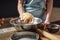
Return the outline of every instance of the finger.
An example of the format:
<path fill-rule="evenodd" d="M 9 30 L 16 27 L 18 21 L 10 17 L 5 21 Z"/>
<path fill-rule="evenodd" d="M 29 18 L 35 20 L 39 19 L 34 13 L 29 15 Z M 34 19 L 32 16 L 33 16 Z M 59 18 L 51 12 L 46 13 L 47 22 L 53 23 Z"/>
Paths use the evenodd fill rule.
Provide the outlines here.
<path fill-rule="evenodd" d="M 42 24 L 44 28 L 43 29 L 45 30 L 47 26 L 47 24 L 43 23 Z"/>
<path fill-rule="evenodd" d="M 46 29 L 47 25 L 48 24 L 44 24 L 44 31 Z"/>

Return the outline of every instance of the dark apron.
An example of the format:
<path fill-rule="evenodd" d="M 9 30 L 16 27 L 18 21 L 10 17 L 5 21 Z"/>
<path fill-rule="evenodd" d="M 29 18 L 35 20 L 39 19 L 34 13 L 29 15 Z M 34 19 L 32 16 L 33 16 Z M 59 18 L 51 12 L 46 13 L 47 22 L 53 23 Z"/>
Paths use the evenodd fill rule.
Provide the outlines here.
<path fill-rule="evenodd" d="M 45 2 L 47 1 L 43 0 L 24 0 L 24 5 L 23 5 L 26 12 L 30 12 L 32 14 L 36 17 L 38 17 L 42 19 L 44 22 L 46 18 L 46 14 L 44 13 L 45 11 L 44 7 L 45 9 Z"/>

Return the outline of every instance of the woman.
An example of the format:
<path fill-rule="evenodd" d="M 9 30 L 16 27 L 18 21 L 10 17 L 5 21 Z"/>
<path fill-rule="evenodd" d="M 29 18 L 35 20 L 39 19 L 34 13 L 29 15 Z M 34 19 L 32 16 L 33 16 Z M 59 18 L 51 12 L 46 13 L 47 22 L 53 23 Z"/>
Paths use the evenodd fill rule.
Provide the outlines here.
<path fill-rule="evenodd" d="M 52 11 L 53 5 L 53 0 L 18 0 L 18 10 L 21 20 L 22 18 L 22 14 L 25 12 L 29 12 L 35 16 L 36 17 L 38 17 L 42 19 L 44 24 L 50 24 L 50 19 Z M 46 1 L 48 1 L 47 7 L 46 9 Z M 47 9 L 47 13 L 45 13 L 45 10 Z"/>

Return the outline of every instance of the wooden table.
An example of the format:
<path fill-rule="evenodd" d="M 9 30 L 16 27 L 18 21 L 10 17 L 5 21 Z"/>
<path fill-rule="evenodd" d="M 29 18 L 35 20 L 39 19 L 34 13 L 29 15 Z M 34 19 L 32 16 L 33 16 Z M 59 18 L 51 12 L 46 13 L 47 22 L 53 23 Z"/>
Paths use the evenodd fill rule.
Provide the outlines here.
<path fill-rule="evenodd" d="M 39 40 L 56 40 L 57 39 L 60 40 L 60 30 L 57 33 L 54 33 L 53 34 L 43 30 L 37 29 L 40 30 L 40 32 L 38 31 L 40 35 L 40 39 Z M 19 27 L 15 27 L 17 31 L 18 29 L 20 29 L 19 31 L 25 31 L 23 29 Z M 41 34 L 43 34 L 41 35 Z M 42 35 L 44 35 L 42 36 Z M 44 37 L 43 37 L 44 36 Z M 52 38 L 51 37 L 52 37 Z"/>
<path fill-rule="evenodd" d="M 10 28 L 0 29 L 0 40 L 3 40 L 7 39 L 7 38 L 12 35 L 9 34 L 12 34 L 16 32 L 17 32 L 18 29 L 21 29 L 18 31 L 25 31 L 19 27 L 12 27 Z M 54 34 L 50 33 L 47 32 L 47 34 L 50 34 L 46 36 L 52 35 L 56 37 L 60 40 L 60 29 L 59 32 L 55 33 Z M 49 37 L 45 37 L 46 35 L 43 37 L 44 36 L 39 37 L 43 40 L 50 40 Z M 5 32 L 1 32 L 2 29 L 3 31 L 6 30 Z M 47 31 L 42 31 L 44 32 L 42 34 L 45 32 Z M 10 30 L 7 30 L 8 29 Z M 3 39 L 1 39 L 1 38 L 2 38 Z M 53 38 L 52 37 L 52 39 L 53 39 Z M 39 38 L 39 40 L 40 40 L 40 39 Z M 4 39 L 4 38 L 5 38 L 5 39 Z"/>

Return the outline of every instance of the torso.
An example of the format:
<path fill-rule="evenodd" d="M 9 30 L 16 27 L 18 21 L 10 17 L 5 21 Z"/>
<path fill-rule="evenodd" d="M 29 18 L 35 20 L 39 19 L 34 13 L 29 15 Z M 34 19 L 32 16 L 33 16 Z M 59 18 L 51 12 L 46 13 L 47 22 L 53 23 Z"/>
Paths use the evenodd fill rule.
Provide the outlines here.
<path fill-rule="evenodd" d="M 39 9 L 40 10 L 44 8 L 45 8 L 45 0 L 24 0 L 24 6 L 26 9 L 27 10 L 33 10 L 34 11 Z"/>
<path fill-rule="evenodd" d="M 24 0 L 24 8 L 26 12 L 30 12 L 31 13 L 36 17 L 40 17 L 44 11 L 42 10 L 45 8 L 45 4 L 46 0 Z"/>

